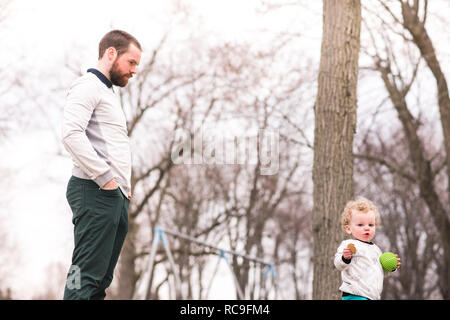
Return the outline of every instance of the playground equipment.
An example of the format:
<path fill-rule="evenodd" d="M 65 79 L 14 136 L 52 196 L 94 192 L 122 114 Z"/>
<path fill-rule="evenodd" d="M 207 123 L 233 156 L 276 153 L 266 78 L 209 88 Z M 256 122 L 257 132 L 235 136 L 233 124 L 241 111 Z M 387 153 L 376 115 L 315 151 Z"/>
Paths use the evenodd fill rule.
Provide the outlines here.
<path fill-rule="evenodd" d="M 156 226 L 154 229 L 154 235 L 151 250 L 148 257 L 147 265 L 142 275 L 137 282 L 136 289 L 133 295 L 133 299 L 145 299 L 150 295 L 153 273 L 154 264 L 159 243 L 163 245 L 174 279 L 175 295 L 176 299 L 183 299 L 181 289 L 181 283 L 166 234 L 186 241 L 193 242 L 199 245 L 212 249 L 218 254 L 218 260 L 207 288 L 207 298 L 209 295 L 213 281 L 218 271 L 220 262 L 223 260 L 231 271 L 239 300 L 244 300 L 245 296 L 239 284 L 235 273 L 226 255 L 231 255 L 238 256 L 249 261 L 265 266 L 264 277 L 266 279 L 270 276 L 272 280 L 271 283 L 276 292 L 278 292 L 278 287 L 275 280 L 276 276 L 275 268 L 273 263 L 267 262 L 259 258 L 229 250 L 223 249 L 211 244 L 199 240 L 193 237 L 169 230 Z"/>

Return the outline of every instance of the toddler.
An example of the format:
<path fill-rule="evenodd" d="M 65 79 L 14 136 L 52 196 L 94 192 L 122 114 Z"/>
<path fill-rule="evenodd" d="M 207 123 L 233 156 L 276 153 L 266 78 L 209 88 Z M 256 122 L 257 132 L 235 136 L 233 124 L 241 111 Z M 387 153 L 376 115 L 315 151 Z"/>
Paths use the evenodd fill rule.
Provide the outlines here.
<path fill-rule="evenodd" d="M 340 244 L 334 258 L 334 265 L 341 272 L 342 284 L 339 288 L 342 293 L 342 300 L 379 300 L 382 293 L 384 273 L 379 258 L 382 253 L 379 247 L 372 242 L 375 235 L 376 228 L 380 223 L 380 215 L 376 206 L 370 201 L 362 197 L 356 199 L 348 202 L 342 214 L 341 221 L 342 227 L 346 233 L 350 235 L 351 239 L 345 240 Z M 400 260 L 396 254 L 398 263 L 397 270 L 400 265 Z M 347 246 L 350 244 L 354 245 L 351 249 Z M 357 250 L 352 253 L 355 248 Z"/>

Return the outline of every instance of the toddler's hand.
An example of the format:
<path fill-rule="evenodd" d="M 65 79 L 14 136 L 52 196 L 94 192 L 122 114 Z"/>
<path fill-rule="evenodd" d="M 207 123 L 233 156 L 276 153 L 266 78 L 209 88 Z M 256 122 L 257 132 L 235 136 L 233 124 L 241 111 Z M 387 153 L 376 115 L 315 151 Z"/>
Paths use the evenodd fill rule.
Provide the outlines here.
<path fill-rule="evenodd" d="M 352 253 L 350 249 L 348 248 L 344 248 L 343 253 L 343 257 L 346 259 L 351 259 L 352 257 Z"/>
<path fill-rule="evenodd" d="M 398 270 L 400 268 L 401 264 L 401 260 L 396 253 L 395 255 L 397 259 L 398 265 L 397 263 L 397 268 L 394 270 Z"/>

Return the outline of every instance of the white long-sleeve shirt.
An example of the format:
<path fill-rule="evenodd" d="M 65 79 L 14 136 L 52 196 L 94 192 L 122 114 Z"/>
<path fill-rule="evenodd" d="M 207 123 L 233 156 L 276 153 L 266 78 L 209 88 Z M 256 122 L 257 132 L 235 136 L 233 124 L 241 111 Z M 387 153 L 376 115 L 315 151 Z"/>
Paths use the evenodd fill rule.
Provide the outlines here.
<path fill-rule="evenodd" d="M 131 190 L 130 182 L 131 176 L 131 151 L 127 128 L 126 119 L 118 98 L 113 91 L 111 82 L 97 70 L 89 68 L 88 73 L 75 80 L 68 93 L 65 107 L 62 128 L 62 142 L 72 158 L 74 165 L 72 173 L 76 177 L 84 179 L 91 179 L 101 187 L 114 177 L 124 195 L 128 196 Z"/>
<path fill-rule="evenodd" d="M 340 291 L 349 293 L 355 295 L 363 296 L 372 300 L 379 300 L 382 293 L 384 273 L 379 258 L 382 253 L 379 247 L 372 243 L 369 243 L 354 239 L 341 241 L 334 258 L 334 264 L 337 269 L 341 271 L 342 284 L 339 288 Z M 343 259 L 343 251 L 350 242 L 356 247 L 356 253 L 352 255 L 351 262 L 347 264 Z"/>

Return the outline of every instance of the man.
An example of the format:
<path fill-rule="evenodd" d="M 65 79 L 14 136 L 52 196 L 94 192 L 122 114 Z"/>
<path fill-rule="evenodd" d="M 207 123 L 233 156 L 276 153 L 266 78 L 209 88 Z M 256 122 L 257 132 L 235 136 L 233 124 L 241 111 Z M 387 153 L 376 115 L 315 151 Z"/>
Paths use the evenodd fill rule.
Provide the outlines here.
<path fill-rule="evenodd" d="M 74 249 L 72 257 L 72 265 L 69 271 L 64 292 L 64 299 L 104 299 L 106 290 L 112 282 L 114 270 L 128 229 L 128 208 L 131 197 L 131 154 L 125 116 L 112 85 L 125 87 L 130 79 L 136 72 L 136 68 L 139 64 L 142 50 L 138 41 L 132 35 L 120 30 L 113 30 L 105 35 L 99 43 L 99 59 L 96 69 L 90 69 L 73 83 L 68 93 L 64 110 L 62 137 L 63 144 L 71 156 L 74 166 L 67 188 L 66 197 L 73 213 L 72 220 L 74 227 Z"/>

